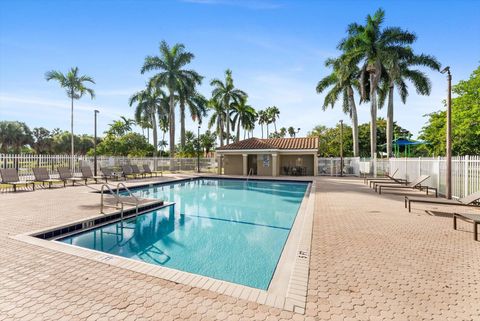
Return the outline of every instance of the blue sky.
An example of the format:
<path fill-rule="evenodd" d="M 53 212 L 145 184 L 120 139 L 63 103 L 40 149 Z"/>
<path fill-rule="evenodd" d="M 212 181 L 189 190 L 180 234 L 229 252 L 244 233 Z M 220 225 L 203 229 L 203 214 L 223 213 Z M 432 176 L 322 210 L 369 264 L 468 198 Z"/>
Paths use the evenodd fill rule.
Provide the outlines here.
<path fill-rule="evenodd" d="M 454 82 L 467 78 L 480 61 L 480 1 L 353 1 L 291 1 L 231 0 L 147 1 L 142 0 L 40 1 L 4 1 L 0 2 L 0 120 L 24 120 L 30 127 L 69 128 L 69 101 L 56 83 L 44 81 L 44 72 L 54 69 L 64 71 L 77 65 L 82 73 L 95 78 L 96 99 L 82 98 L 75 106 L 75 133 L 93 133 L 93 109 L 98 108 L 100 131 L 106 130 L 108 123 L 122 115 L 133 117 L 133 108 L 128 106 L 128 97 L 136 91 L 143 88 L 149 75 L 141 75 L 139 71 L 145 56 L 157 54 L 159 41 L 164 40 L 171 44 L 179 42 L 196 55 L 191 66 L 206 78 L 200 91 L 208 97 L 211 91 L 209 83 L 212 78 L 222 77 L 226 68 L 232 69 L 236 86 L 246 91 L 251 105 L 258 109 L 273 105 L 280 107 L 281 113 L 277 126 L 299 126 L 303 135 L 317 124 L 332 126 L 342 119 L 349 123 L 348 117 L 340 112 L 340 106 L 325 112 L 321 110 L 323 96 L 315 93 L 316 83 L 329 72 L 323 65 L 326 58 L 337 55 L 336 45 L 345 34 L 346 26 L 352 22 L 363 22 L 366 15 L 381 7 L 386 10 L 386 26 L 399 26 L 417 34 L 418 38 L 414 50 L 436 56 L 442 64 L 451 66 Z M 438 73 L 427 71 L 433 85 L 432 94 L 427 97 L 418 96 L 412 88 L 406 106 L 396 101 L 395 118 L 399 124 L 417 134 L 425 122 L 423 115 L 442 108 L 442 100 L 446 94 L 446 77 Z M 359 122 L 368 122 L 368 105 L 359 105 Z M 193 130 L 197 127 L 189 120 L 186 127 Z M 379 116 L 385 116 L 385 111 L 381 110 Z M 260 136 L 259 127 L 255 135 Z"/>

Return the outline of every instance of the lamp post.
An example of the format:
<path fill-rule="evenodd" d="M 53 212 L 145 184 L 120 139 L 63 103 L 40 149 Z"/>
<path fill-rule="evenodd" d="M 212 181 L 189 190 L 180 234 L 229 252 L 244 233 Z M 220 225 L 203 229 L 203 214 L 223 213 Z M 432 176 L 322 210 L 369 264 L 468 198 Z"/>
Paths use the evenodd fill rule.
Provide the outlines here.
<path fill-rule="evenodd" d="M 449 65 L 440 72 L 443 74 L 447 73 L 448 88 L 447 97 L 447 101 L 446 124 L 446 198 L 451 200 L 452 196 L 452 164 L 451 135 L 451 82 L 452 78 Z"/>
<path fill-rule="evenodd" d="M 343 120 L 340 120 L 340 176 L 343 177 Z"/>
<path fill-rule="evenodd" d="M 199 123 L 197 130 L 197 172 L 200 173 L 200 129 L 201 125 Z"/>
<path fill-rule="evenodd" d="M 97 152 L 96 148 L 97 144 L 97 115 L 99 112 L 99 110 L 94 110 L 94 175 L 97 176 Z"/>

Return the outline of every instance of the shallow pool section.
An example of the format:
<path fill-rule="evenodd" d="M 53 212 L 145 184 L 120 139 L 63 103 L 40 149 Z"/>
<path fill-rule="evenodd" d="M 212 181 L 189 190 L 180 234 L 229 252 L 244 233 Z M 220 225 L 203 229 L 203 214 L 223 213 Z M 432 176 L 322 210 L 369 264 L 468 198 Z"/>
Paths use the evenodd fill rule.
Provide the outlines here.
<path fill-rule="evenodd" d="M 265 290 L 269 285 L 308 185 L 308 183 L 265 181 L 253 181 L 217 179 L 197 179 L 193 180 L 153 186 L 135 190 L 137 196 L 162 199 L 176 204 L 161 209 L 145 213 L 134 218 L 100 227 L 60 240 L 62 242 L 180 270 Z"/>

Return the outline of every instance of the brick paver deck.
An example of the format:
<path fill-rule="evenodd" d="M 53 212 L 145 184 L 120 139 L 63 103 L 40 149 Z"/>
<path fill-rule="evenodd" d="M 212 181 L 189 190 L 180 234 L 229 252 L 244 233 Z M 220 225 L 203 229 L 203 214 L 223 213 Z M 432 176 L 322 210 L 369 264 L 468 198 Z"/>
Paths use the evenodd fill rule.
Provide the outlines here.
<path fill-rule="evenodd" d="M 371 191 L 357 179 L 316 178 L 316 205 L 306 314 L 301 315 L 207 291 L 178 284 L 142 274 L 31 245 L 8 237 L 68 222 L 97 213 L 98 207 L 92 203 L 88 188 L 82 187 L 19 193 L 0 193 L 0 320 L 179 320 L 462 320 L 480 320 L 480 242 L 473 242 L 471 226 L 459 221 L 460 231 L 453 231 L 451 218 L 426 214 L 422 205 L 415 205 L 411 214 L 403 208 L 403 198 L 392 193 L 380 196 Z"/>

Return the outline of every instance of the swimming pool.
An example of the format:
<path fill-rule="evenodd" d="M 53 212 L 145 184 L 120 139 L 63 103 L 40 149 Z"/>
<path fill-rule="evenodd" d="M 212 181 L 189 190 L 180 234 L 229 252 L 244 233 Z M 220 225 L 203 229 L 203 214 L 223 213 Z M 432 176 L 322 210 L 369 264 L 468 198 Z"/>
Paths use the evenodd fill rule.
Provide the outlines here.
<path fill-rule="evenodd" d="M 113 223 L 61 239 L 62 242 L 201 275 L 265 290 L 269 285 L 309 183 L 298 182 L 239 180 L 201 178 L 192 180 L 145 187 L 132 191 L 136 196 L 162 199 L 175 204 L 120 222 Z"/>

